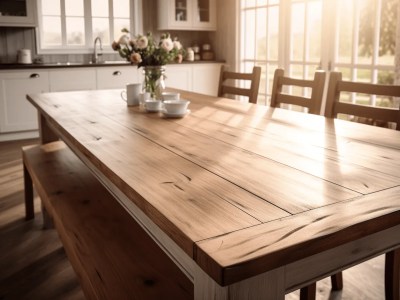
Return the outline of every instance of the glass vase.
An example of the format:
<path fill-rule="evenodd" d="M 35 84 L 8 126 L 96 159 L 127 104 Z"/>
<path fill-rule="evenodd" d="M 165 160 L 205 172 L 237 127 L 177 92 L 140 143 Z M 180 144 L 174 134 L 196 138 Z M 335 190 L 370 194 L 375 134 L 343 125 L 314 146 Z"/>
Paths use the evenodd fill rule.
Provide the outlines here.
<path fill-rule="evenodd" d="M 165 89 L 165 67 L 161 66 L 145 66 L 147 67 L 143 67 L 144 82 L 143 83 L 143 92 L 146 92 L 150 94 L 152 99 L 162 100 L 162 93 Z"/>

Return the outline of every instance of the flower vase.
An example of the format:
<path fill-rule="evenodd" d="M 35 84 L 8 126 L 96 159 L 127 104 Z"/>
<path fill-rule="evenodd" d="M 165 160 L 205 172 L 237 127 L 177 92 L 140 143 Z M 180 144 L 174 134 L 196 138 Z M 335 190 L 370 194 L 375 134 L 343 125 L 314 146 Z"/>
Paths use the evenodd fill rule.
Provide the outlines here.
<path fill-rule="evenodd" d="M 143 67 L 144 83 L 143 81 L 143 92 L 146 92 L 150 94 L 152 99 L 162 100 L 162 93 L 165 89 L 165 81 L 164 83 L 165 75 L 165 68 L 162 66 L 145 66 L 147 67 Z"/>

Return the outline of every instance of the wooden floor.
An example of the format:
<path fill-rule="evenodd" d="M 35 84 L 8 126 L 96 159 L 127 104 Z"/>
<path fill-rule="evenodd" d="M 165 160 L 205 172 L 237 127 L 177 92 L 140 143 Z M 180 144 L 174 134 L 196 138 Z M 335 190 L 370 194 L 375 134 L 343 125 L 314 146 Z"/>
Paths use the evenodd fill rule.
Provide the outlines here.
<path fill-rule="evenodd" d="M 24 145 L 36 143 L 36 140 L 0 143 L 0 300 L 23 299 L 48 299 L 59 300 L 70 299 L 74 300 L 85 299 L 77 281 L 77 280 L 54 230 L 42 230 L 42 221 L 40 211 L 40 203 L 37 197 L 35 201 L 36 218 L 31 221 L 24 221 L 24 205 L 22 169 L 20 148 Z M 384 282 L 383 273 L 384 257 L 381 256 L 350 269 L 344 272 L 344 290 L 339 292 L 331 292 L 329 278 L 317 283 L 317 299 L 341 300 L 375 300 L 384 299 Z M 286 296 L 286 300 L 299 299 L 297 291 Z"/>

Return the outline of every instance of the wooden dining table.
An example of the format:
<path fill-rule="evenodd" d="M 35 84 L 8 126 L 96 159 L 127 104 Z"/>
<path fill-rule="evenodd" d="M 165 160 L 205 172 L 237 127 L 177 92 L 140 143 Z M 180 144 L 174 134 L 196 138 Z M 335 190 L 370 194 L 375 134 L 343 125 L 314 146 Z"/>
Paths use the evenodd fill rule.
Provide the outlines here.
<path fill-rule="evenodd" d="M 146 231 L 194 284 L 194 299 L 284 299 L 285 294 L 373 257 L 396 250 L 400 247 L 400 132 L 351 122 L 277 108 L 171 89 L 190 101 L 188 114 L 182 118 L 166 118 L 162 112 L 148 114 L 142 106 L 128 107 L 120 97 L 121 90 L 105 90 L 31 94 L 26 97 L 39 111 L 41 142 L 45 143 L 61 138 L 88 167 L 115 198 Z"/>

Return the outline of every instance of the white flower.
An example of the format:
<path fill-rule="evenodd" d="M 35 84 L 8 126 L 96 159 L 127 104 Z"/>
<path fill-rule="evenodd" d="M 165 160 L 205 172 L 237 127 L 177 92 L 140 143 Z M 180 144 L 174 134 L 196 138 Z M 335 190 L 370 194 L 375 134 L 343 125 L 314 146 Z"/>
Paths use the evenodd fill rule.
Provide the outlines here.
<path fill-rule="evenodd" d="M 166 38 L 161 41 L 161 47 L 168 52 L 172 50 L 174 46 L 174 44 L 172 40 L 170 39 L 172 38 Z"/>
<path fill-rule="evenodd" d="M 118 43 L 121 45 L 128 45 L 129 43 L 129 39 L 128 35 L 122 35 L 119 40 Z"/>
<path fill-rule="evenodd" d="M 182 48 L 182 44 L 178 41 L 174 41 L 173 43 L 173 47 L 178 50 L 181 50 Z"/>
<path fill-rule="evenodd" d="M 148 45 L 148 38 L 145 36 L 141 36 L 141 38 L 140 36 L 136 42 L 136 46 L 140 49 L 145 49 Z"/>

